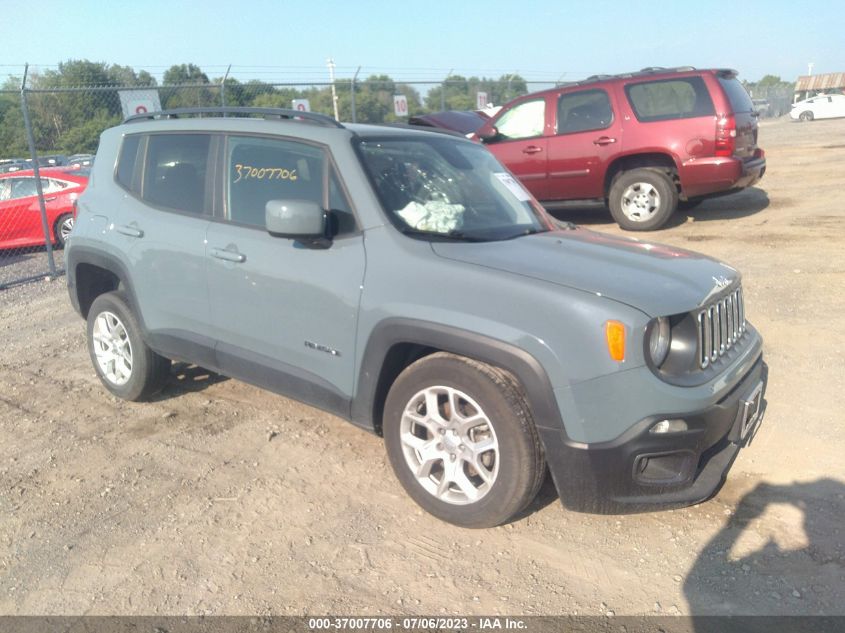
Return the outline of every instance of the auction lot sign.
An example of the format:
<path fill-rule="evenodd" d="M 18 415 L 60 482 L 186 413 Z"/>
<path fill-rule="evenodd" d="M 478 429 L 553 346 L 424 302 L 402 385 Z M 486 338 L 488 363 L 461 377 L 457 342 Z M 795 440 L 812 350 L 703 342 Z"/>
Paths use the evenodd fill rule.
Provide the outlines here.
<path fill-rule="evenodd" d="M 153 112 L 162 111 L 159 95 L 157 90 L 148 90 L 124 90 L 118 91 L 124 118 L 131 116 Z"/>

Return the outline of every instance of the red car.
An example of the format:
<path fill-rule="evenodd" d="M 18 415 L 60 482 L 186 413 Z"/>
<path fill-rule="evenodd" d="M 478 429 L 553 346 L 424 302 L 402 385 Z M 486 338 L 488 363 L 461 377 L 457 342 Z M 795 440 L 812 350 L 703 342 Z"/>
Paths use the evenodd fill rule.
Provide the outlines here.
<path fill-rule="evenodd" d="M 0 249 L 6 249 L 44 245 L 45 241 L 43 231 L 35 178 L 32 170 L 0 174 Z M 76 169 L 44 168 L 40 170 L 41 182 L 46 207 L 48 224 L 53 243 L 62 248 L 73 227 L 75 216 L 75 201 L 84 190 L 88 181 L 87 171 Z"/>
<path fill-rule="evenodd" d="M 629 230 L 653 230 L 665 224 L 678 206 L 689 208 L 709 197 L 733 192 L 757 183 L 766 171 L 765 152 L 757 146 L 757 111 L 741 83 L 736 78 L 736 71 L 725 69 L 697 70 L 687 67 L 674 69 L 649 68 L 639 72 L 610 76 L 596 76 L 573 84 L 519 97 L 504 106 L 495 117 L 474 133 L 548 209 L 572 200 L 600 200 L 606 203 L 618 225 Z"/>

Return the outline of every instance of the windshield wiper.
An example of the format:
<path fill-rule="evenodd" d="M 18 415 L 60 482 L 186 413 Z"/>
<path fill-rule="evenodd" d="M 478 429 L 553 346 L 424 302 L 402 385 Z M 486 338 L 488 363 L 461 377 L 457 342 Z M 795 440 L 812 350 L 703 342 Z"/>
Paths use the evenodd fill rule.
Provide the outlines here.
<path fill-rule="evenodd" d="M 437 239 L 448 241 L 478 242 L 485 241 L 488 239 L 470 235 L 458 230 L 452 230 L 446 233 L 425 230 L 408 227 L 400 230 L 405 235 Z"/>
<path fill-rule="evenodd" d="M 544 232 L 548 232 L 547 229 L 543 229 L 529 228 L 508 236 L 499 239 L 504 240 L 509 240 L 514 239 L 525 236 Z"/>

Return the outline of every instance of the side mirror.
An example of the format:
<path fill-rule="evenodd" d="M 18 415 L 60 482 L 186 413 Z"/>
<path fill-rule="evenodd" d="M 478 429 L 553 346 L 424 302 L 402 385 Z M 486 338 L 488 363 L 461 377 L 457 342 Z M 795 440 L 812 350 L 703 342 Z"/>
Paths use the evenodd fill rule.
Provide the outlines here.
<path fill-rule="evenodd" d="M 327 214 L 318 203 L 312 201 L 297 199 L 291 200 L 269 200 L 265 206 L 265 219 L 266 229 L 272 236 L 308 241 L 326 239 Z"/>
<path fill-rule="evenodd" d="M 476 132 L 476 136 L 483 142 L 489 142 L 495 140 L 499 135 L 498 129 L 491 122 L 487 122 L 479 128 Z"/>

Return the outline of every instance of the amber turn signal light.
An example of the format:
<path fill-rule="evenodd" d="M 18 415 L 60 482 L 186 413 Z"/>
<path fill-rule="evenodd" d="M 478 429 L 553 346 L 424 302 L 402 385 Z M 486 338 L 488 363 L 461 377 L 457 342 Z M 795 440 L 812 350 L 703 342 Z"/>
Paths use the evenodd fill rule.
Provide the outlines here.
<path fill-rule="evenodd" d="M 621 362 L 625 360 L 625 325 L 618 321 L 610 320 L 605 323 L 606 338 L 608 349 L 611 358 L 615 361 Z"/>

